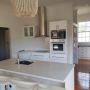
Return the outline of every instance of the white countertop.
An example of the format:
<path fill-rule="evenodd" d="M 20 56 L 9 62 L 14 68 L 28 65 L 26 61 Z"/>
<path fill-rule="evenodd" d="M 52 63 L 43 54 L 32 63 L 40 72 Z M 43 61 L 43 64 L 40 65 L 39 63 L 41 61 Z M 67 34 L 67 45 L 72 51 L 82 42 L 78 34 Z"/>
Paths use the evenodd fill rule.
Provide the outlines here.
<path fill-rule="evenodd" d="M 0 61 L 0 69 L 1 71 L 5 71 L 9 72 L 22 74 L 34 77 L 37 77 L 38 78 L 51 80 L 59 82 L 64 82 L 66 78 L 70 72 L 73 68 L 75 66 L 68 64 L 64 64 L 51 62 L 37 61 L 30 65 L 21 65 L 15 64 L 15 61 L 13 60 L 3 60 L 5 61 Z"/>

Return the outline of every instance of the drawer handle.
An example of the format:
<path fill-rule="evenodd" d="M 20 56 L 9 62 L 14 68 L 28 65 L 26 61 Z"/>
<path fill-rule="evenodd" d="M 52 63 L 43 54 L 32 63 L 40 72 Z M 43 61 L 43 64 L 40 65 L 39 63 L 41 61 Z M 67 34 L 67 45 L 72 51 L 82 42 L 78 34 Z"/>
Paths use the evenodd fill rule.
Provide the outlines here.
<path fill-rule="evenodd" d="M 33 55 L 36 56 L 43 56 L 41 55 Z"/>
<path fill-rule="evenodd" d="M 65 58 L 63 57 L 57 57 L 53 56 L 53 58 Z"/>

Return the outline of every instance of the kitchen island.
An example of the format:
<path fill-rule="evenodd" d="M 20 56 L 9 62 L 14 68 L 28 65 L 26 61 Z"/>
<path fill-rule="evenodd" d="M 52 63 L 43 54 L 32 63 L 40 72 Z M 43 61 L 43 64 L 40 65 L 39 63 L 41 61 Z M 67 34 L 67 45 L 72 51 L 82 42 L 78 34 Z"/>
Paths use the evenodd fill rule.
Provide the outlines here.
<path fill-rule="evenodd" d="M 37 61 L 29 65 L 20 65 L 22 64 L 17 65 L 15 60 L 3 60 L 5 61 L 0 61 L 0 72 L 4 72 L 4 75 L 7 75 L 15 77 L 15 75 L 18 77 L 23 77 L 21 78 L 25 77 L 29 79 L 27 80 L 31 79 L 29 80 L 39 83 L 41 83 L 49 85 L 54 85 L 59 86 L 65 89 L 66 90 L 74 90 L 74 66 L 70 64 L 55 63 L 53 62 Z"/>

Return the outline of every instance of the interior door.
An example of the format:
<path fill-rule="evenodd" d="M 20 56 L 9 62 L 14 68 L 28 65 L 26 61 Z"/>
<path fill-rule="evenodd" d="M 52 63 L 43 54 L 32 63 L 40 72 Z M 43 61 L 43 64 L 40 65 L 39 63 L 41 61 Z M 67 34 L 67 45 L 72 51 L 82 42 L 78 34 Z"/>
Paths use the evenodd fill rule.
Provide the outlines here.
<path fill-rule="evenodd" d="M 4 28 L 0 27 L 0 60 L 4 60 L 10 58 L 10 50 L 9 37 L 9 29 L 8 28 Z"/>

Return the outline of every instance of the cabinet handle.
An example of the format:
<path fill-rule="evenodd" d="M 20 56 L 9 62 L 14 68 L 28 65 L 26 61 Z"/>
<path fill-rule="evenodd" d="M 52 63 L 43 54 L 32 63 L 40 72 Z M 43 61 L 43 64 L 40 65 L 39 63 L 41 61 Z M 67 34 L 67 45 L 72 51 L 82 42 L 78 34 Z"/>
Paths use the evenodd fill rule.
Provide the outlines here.
<path fill-rule="evenodd" d="M 63 57 L 59 57 L 53 56 L 53 58 L 65 58 Z"/>
<path fill-rule="evenodd" d="M 56 30 L 60 29 L 59 28 L 59 25 L 56 25 Z"/>
<path fill-rule="evenodd" d="M 43 56 L 41 55 L 33 55 L 36 56 Z"/>

